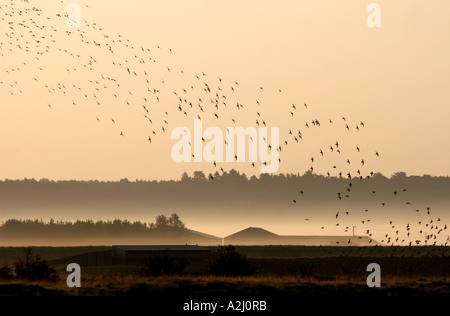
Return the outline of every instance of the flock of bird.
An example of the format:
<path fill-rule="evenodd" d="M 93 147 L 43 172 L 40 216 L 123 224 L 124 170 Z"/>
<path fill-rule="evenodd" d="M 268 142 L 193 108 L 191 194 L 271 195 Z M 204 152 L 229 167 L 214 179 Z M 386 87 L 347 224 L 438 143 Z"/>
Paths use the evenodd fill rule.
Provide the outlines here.
<path fill-rule="evenodd" d="M 47 95 L 43 105 L 50 110 L 67 105 L 91 107 L 96 108 L 99 114 L 92 118 L 100 124 L 108 124 L 115 127 L 116 137 L 125 138 L 129 135 L 122 125 L 123 117 L 114 116 L 114 107 L 124 107 L 128 109 L 148 126 L 147 133 L 142 135 L 143 146 L 154 146 L 155 140 L 168 136 L 172 120 L 204 118 L 238 126 L 242 125 L 241 117 L 250 117 L 257 126 L 272 126 L 272 117 L 265 115 L 268 106 L 264 101 L 268 95 L 283 95 L 284 89 L 256 86 L 252 91 L 242 90 L 238 80 L 227 80 L 221 76 L 207 74 L 201 71 L 191 74 L 183 69 L 161 62 L 174 53 L 172 49 L 159 46 L 145 47 L 134 44 L 122 34 L 110 34 L 96 22 L 82 21 L 82 27 L 61 29 L 60 25 L 68 18 L 64 1 L 59 1 L 62 12 L 52 16 L 47 15 L 28 0 L 11 0 L 0 5 L 0 58 L 23 56 L 23 62 L 19 64 L 2 64 L 0 79 L 0 94 L 6 93 L 13 97 L 26 93 L 22 80 L 29 80 Z M 326 176 L 347 179 L 349 184 L 335 195 L 337 202 L 348 199 L 360 180 L 371 179 L 375 173 L 368 168 L 368 161 L 379 159 L 379 151 L 367 152 L 362 145 L 355 144 L 351 153 L 344 151 L 345 138 L 318 148 L 311 156 L 309 171 L 314 172 L 319 161 L 327 156 L 334 162 L 326 172 Z M 347 133 L 357 133 L 366 128 L 366 123 L 360 120 L 353 121 L 344 116 L 322 119 L 314 116 L 314 107 L 306 102 L 297 103 L 289 102 L 279 108 L 284 112 L 282 139 L 277 149 L 267 144 L 267 150 L 276 150 L 280 152 L 286 148 L 298 146 L 316 130 L 323 129 L 325 125 Z M 421 212 L 425 216 L 418 222 L 419 230 L 413 233 L 409 222 L 405 227 L 401 227 L 392 221 L 388 221 L 391 228 L 380 242 L 388 245 L 401 244 L 417 245 L 421 244 L 446 245 L 450 242 L 449 238 L 441 240 L 448 226 L 438 217 L 433 217 L 430 206 L 425 210 L 415 209 L 412 201 L 405 201 L 405 205 L 411 206 L 413 212 Z M 301 188 L 291 202 L 298 207 L 308 189 Z M 340 220 L 349 214 L 350 210 L 340 210 L 335 214 L 336 228 L 340 225 Z M 392 197 L 399 198 L 406 189 L 400 188 L 392 192 Z M 240 98 L 242 94 L 255 94 L 251 103 Z M 214 161 L 214 167 L 224 173 L 224 167 Z M 53 63 L 57 59 L 70 60 L 70 63 Z M 373 230 L 367 228 L 364 233 L 372 238 Z M 385 208 L 387 201 L 381 199 L 379 206 Z M 367 225 L 372 220 L 362 219 L 360 224 Z M 31 77 L 27 79 L 20 73 L 30 72 Z M 350 155 L 360 155 L 357 161 L 350 159 Z M 57 77 L 49 75 L 53 72 L 58 73 Z M 345 226 L 346 233 L 351 226 Z"/>

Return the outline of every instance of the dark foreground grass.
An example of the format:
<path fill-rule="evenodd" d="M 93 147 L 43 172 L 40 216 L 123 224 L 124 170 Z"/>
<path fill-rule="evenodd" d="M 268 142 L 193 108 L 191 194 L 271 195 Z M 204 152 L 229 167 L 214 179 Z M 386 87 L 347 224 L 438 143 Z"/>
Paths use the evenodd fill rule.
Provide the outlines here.
<path fill-rule="evenodd" d="M 359 247 L 355 246 L 350 247 L 342 246 L 284 246 L 271 245 L 267 246 L 236 246 L 236 250 L 250 258 L 264 258 L 268 259 L 272 258 L 281 259 L 314 258 L 341 257 L 428 257 L 432 256 L 437 257 L 450 257 L 450 247 L 430 246 L 412 246 L 414 247 L 400 246 Z M 43 260 L 51 260 L 78 255 L 89 252 L 111 250 L 111 246 L 68 246 L 62 247 L 50 246 L 46 247 L 42 246 L 31 246 L 34 254 L 39 254 Z M 18 257 L 23 256 L 23 251 L 24 247 L 0 247 L 0 265 L 7 264 L 12 264 Z M 211 245 L 210 249 L 214 251 L 219 247 Z"/>
<path fill-rule="evenodd" d="M 178 276 L 142 277 L 136 268 L 115 266 L 105 267 L 81 267 L 81 288 L 67 288 L 66 279 L 68 273 L 63 266 L 57 267 L 59 278 L 56 282 L 33 282 L 14 280 L 0 281 L 0 296 L 115 296 L 140 297 L 144 296 L 157 304 L 169 301 L 178 309 L 182 303 L 191 299 L 195 300 L 225 302 L 231 300 L 266 300 L 275 306 L 297 302 L 300 297 L 329 295 L 338 296 L 368 296 L 439 295 L 450 296 L 450 258 L 446 249 L 427 247 L 410 249 L 386 247 L 379 249 L 348 247 L 266 246 L 268 247 L 237 247 L 237 250 L 247 254 L 251 265 L 255 268 L 256 273 L 250 276 L 240 277 L 224 277 L 201 274 L 189 274 Z M 51 260 L 86 252 L 107 250 L 111 247 L 33 247 L 33 253 L 41 255 L 43 259 Z M 367 274 L 366 267 L 371 261 L 381 265 L 381 288 L 369 288 L 366 283 Z M 23 248 L 4 247 L 0 249 L 0 264 L 10 264 L 23 254 Z"/>
<path fill-rule="evenodd" d="M 401 295 L 450 295 L 450 280 L 433 278 L 423 279 L 388 277 L 383 280 L 380 288 L 369 288 L 363 278 L 346 278 L 322 279 L 314 277 L 303 278 L 293 277 L 265 277 L 259 276 L 237 277 L 221 277 L 205 275 L 201 276 L 165 276 L 152 278 L 101 276 L 84 276 L 80 288 L 68 288 L 63 278 L 54 283 L 46 282 L 21 282 L 13 281 L 0 283 L 0 295 L 21 296 L 57 296 L 61 295 L 80 296 L 146 296 L 154 300 L 172 298 L 175 303 L 191 299 L 197 299 L 217 301 L 228 300 L 265 300 L 275 302 L 295 300 L 300 297 L 321 295 L 356 296 L 378 295 L 382 296 Z"/>

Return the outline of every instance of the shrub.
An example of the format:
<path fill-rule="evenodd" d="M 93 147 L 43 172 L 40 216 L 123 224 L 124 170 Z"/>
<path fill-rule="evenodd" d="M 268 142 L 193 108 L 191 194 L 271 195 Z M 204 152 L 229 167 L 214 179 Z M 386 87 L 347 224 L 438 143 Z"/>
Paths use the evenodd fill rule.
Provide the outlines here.
<path fill-rule="evenodd" d="M 0 280 L 9 280 L 13 278 L 13 273 L 12 268 L 11 268 L 7 265 L 3 265 L 0 269 Z"/>
<path fill-rule="evenodd" d="M 14 273 L 17 278 L 22 279 L 26 279 L 32 281 L 44 280 L 49 281 L 56 281 L 58 277 L 56 271 L 48 265 L 47 261 L 41 259 L 39 255 L 36 255 L 33 259 L 32 250 L 31 246 L 24 249 L 24 258 L 19 258 L 17 262 L 14 263 Z"/>
<path fill-rule="evenodd" d="M 210 261 L 208 269 L 210 274 L 217 275 L 235 276 L 242 275 L 249 275 L 254 273 L 254 269 L 250 265 L 248 261 L 246 256 L 236 251 L 235 247 L 231 245 L 219 247 L 212 261 Z"/>

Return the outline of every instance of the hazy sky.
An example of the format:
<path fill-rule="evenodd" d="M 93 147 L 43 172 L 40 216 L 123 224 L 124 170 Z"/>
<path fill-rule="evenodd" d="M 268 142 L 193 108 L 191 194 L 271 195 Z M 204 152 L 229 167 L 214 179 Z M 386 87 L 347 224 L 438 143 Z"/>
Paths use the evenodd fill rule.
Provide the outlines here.
<path fill-rule="evenodd" d="M 366 23 L 368 1 L 237 1 L 176 0 L 170 1 L 80 1 L 82 26 L 79 30 L 67 26 L 64 18 L 57 19 L 56 14 L 64 15 L 67 2 L 41 0 L 23 4 L 16 0 L 16 7 L 37 7 L 43 10 L 42 16 L 34 18 L 39 23 L 55 27 L 56 33 L 48 27 L 40 29 L 27 22 L 28 29 L 20 28 L 25 16 L 17 13 L 12 17 L 3 13 L 10 10 L 2 2 L 0 31 L 0 179 L 44 178 L 55 179 L 160 179 L 179 178 L 183 171 L 205 170 L 212 173 L 218 168 L 206 163 L 174 163 L 169 153 L 175 141 L 170 138 L 170 131 L 177 126 L 184 126 L 193 131 L 193 120 L 200 112 L 193 109 L 185 115 L 177 109 L 179 103 L 173 91 L 181 95 L 184 87 L 189 100 L 204 99 L 203 125 L 224 128 L 232 125 L 231 118 L 236 118 L 242 127 L 255 126 L 256 111 L 272 126 L 280 127 L 280 142 L 290 141 L 280 154 L 282 162 L 278 172 L 304 172 L 311 167 L 310 157 L 315 157 L 315 172 L 326 173 L 334 165 L 353 173 L 363 167 L 358 163 L 363 157 L 367 163 L 363 172 L 379 171 L 389 176 L 398 170 L 412 174 L 450 175 L 449 125 L 450 109 L 450 1 L 377 1 L 381 7 L 381 28 L 369 28 Z M 203 90 L 206 81 L 212 89 L 228 96 L 227 106 L 220 109 L 220 120 L 214 117 L 215 110 L 209 104 L 210 97 Z M 25 51 L 26 43 L 38 40 L 27 33 L 30 29 L 51 47 L 48 54 L 40 56 L 32 49 Z M 235 168 L 250 175 L 260 173 L 247 162 L 220 164 L 224 169 Z M 151 87 L 159 90 L 159 102 L 145 89 L 143 71 L 147 71 Z M 302 131 L 304 139 L 297 145 L 288 133 L 289 129 Z M 328 149 L 337 139 L 342 145 L 342 158 Z M 94 41 L 104 43 L 114 39 L 114 54 L 108 53 L 108 46 L 95 47 Z M 304 126 L 313 119 L 320 120 L 321 128 Z M 80 43 L 79 31 L 83 31 L 90 44 Z M 150 124 L 144 116 L 143 105 L 149 109 Z M 93 71 L 82 66 L 95 59 Z M 126 66 L 137 72 L 137 76 L 126 74 Z M 357 132 L 354 127 L 361 121 L 366 125 Z M 135 56 L 147 58 L 145 65 L 138 62 Z M 48 42 L 50 33 L 54 35 L 55 43 Z M 292 117 L 292 103 L 298 108 Z M 245 109 L 236 110 L 238 101 Z M 345 164 L 347 158 L 353 162 L 351 166 Z M 322 158 L 319 152 L 320 148 L 326 153 Z M 8 22 L 15 23 L 12 31 Z M 127 38 L 130 48 L 124 47 Z M 148 56 L 158 61 L 154 64 Z"/>

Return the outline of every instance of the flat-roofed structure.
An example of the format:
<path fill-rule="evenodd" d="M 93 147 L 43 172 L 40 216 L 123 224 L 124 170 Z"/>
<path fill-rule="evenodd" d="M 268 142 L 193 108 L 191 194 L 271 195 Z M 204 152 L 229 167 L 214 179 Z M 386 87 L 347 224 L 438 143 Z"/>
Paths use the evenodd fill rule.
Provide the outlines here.
<path fill-rule="evenodd" d="M 174 259 L 184 259 L 189 261 L 190 267 L 197 268 L 205 267 L 212 254 L 211 250 L 207 248 L 195 245 L 150 245 L 146 246 L 140 245 L 117 245 L 112 247 L 112 261 L 113 265 L 132 266 L 137 266 L 145 264 L 147 261 L 157 257 L 167 256 Z"/>

